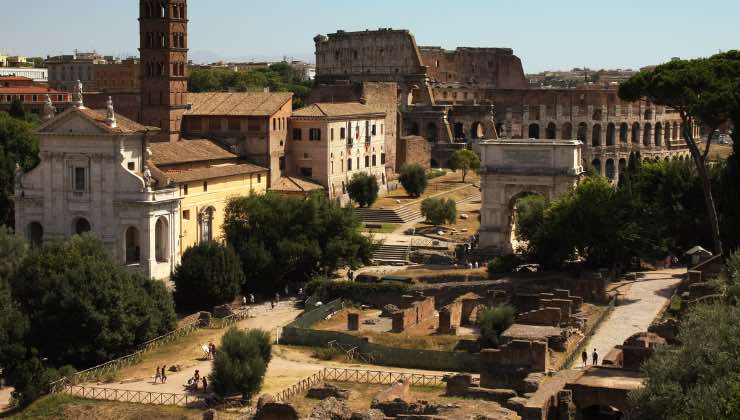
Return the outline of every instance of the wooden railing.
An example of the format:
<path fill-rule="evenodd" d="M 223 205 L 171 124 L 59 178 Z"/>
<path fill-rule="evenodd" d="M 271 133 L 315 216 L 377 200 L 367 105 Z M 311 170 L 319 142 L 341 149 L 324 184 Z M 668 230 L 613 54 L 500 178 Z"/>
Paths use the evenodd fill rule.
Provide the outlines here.
<path fill-rule="evenodd" d="M 444 375 L 411 373 L 388 371 L 330 367 L 325 368 L 281 391 L 274 395 L 275 400 L 284 402 L 288 402 L 295 397 L 304 393 L 310 388 L 325 381 L 370 384 L 388 385 L 403 380 L 407 380 L 413 386 L 444 386 Z"/>
<path fill-rule="evenodd" d="M 165 393 L 146 391 L 137 391 L 75 385 L 67 385 L 57 392 L 81 398 L 122 402 L 161 405 L 189 406 L 196 403 L 204 403 L 206 399 L 202 396 L 188 394 L 170 393 Z"/>

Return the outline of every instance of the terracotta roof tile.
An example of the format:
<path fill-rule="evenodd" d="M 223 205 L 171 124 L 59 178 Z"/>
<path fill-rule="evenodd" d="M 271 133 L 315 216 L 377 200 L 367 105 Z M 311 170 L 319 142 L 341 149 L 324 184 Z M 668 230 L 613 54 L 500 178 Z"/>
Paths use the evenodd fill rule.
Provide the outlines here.
<path fill-rule="evenodd" d="M 289 101 L 291 100 L 293 94 L 289 92 L 239 92 L 235 93 L 223 92 L 208 92 L 206 93 L 188 93 L 188 100 L 192 106 L 186 113 L 186 115 L 194 115 L 239 116 L 269 116 L 275 113 Z"/>
<path fill-rule="evenodd" d="M 148 145 L 152 153 L 152 161 L 158 166 L 214 160 L 220 160 L 233 159 L 238 157 L 210 140 L 200 139 L 202 140 L 182 140 L 175 142 L 153 142 Z"/>
<path fill-rule="evenodd" d="M 126 133 L 141 132 L 149 130 L 147 127 L 116 113 L 115 118 L 117 127 L 113 128 L 108 125 L 106 121 L 107 117 L 107 110 L 94 110 L 87 108 L 73 108 L 85 115 L 92 120 L 100 125 L 102 124 L 107 131 Z"/>
<path fill-rule="evenodd" d="M 345 103 L 315 103 L 303 108 L 296 110 L 292 113 L 292 117 L 338 117 L 364 115 L 385 115 L 385 113 L 376 110 L 364 104 L 356 102 L 347 102 Z"/>
<path fill-rule="evenodd" d="M 189 182 L 244 174 L 268 172 L 268 169 L 255 165 L 247 163 L 228 163 L 228 164 L 189 168 L 160 168 L 165 175 L 174 182 Z"/>

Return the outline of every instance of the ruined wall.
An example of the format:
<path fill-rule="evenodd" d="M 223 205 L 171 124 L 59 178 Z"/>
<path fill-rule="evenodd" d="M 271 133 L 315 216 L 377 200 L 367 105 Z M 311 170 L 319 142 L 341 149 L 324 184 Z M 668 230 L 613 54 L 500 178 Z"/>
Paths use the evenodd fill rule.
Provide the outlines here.
<path fill-rule="evenodd" d="M 484 349 L 481 353 L 481 367 L 480 386 L 488 388 L 511 388 L 518 387 L 526 376 L 532 372 L 546 372 L 548 365 L 548 347 L 547 342 L 514 340 L 506 344 L 502 345 L 497 349 Z"/>
<path fill-rule="evenodd" d="M 398 139 L 397 145 L 396 172 L 400 172 L 400 168 L 405 164 L 417 164 L 426 169 L 430 169 L 431 155 L 432 148 L 429 142 L 424 138 L 420 136 L 407 136 Z"/>
<path fill-rule="evenodd" d="M 516 323 L 531 325 L 554 326 L 559 326 L 561 322 L 561 312 L 560 308 L 550 307 L 532 310 L 527 312 L 521 313 L 517 319 Z"/>
<path fill-rule="evenodd" d="M 462 315 L 462 301 L 456 301 L 439 310 L 439 318 L 438 333 L 443 334 L 457 334 L 457 328 L 461 325 Z"/>
<path fill-rule="evenodd" d="M 402 332 L 408 328 L 423 322 L 434 317 L 435 311 L 435 302 L 433 297 L 429 297 L 412 303 L 407 307 L 397 312 L 392 315 L 392 331 L 397 332 Z"/>
<path fill-rule="evenodd" d="M 528 84 L 523 69 L 521 60 L 513 54 L 513 50 L 508 48 L 472 48 L 462 47 L 455 50 L 447 50 L 437 47 L 421 47 L 420 52 L 423 62 L 427 68 L 427 74 L 432 80 L 445 83 L 464 83 L 473 82 L 485 86 L 510 89 L 527 88 Z"/>

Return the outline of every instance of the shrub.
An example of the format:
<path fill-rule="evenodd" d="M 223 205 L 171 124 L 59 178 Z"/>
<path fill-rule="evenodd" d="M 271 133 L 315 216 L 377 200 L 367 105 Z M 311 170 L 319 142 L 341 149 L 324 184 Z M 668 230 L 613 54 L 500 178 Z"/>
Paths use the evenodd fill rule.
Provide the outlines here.
<path fill-rule="evenodd" d="M 480 328 L 481 342 L 484 347 L 498 347 L 500 334 L 512 325 L 514 321 L 516 310 L 513 306 L 504 304 L 491 308 L 484 309 L 478 314 L 477 321 Z"/>
<path fill-rule="evenodd" d="M 344 353 L 338 349 L 334 347 L 328 347 L 324 348 L 318 348 L 314 349 L 312 356 L 317 359 L 327 361 L 332 360 L 342 355 Z"/>
<path fill-rule="evenodd" d="M 450 169 L 455 171 L 460 170 L 462 171 L 462 182 L 464 182 L 467 175 L 470 170 L 477 171 L 480 167 L 481 162 L 479 156 L 473 151 L 465 149 L 461 149 L 454 152 L 449 160 Z"/>
<path fill-rule="evenodd" d="M 514 254 L 505 254 L 507 255 L 496 256 L 493 260 L 488 263 L 487 270 L 489 275 L 501 274 L 510 273 L 514 271 L 514 269 L 522 263 L 522 261 L 520 257 Z"/>
<path fill-rule="evenodd" d="M 249 399 L 259 391 L 262 385 L 269 360 L 271 349 L 269 341 L 264 341 L 267 333 L 260 331 L 242 331 L 232 326 L 223 336 L 221 345 L 214 358 L 211 379 L 213 389 L 217 396 L 224 398 L 239 394 L 245 399 Z"/>
<path fill-rule="evenodd" d="M 371 283 L 361 283 L 345 281 L 333 281 L 325 279 L 316 279 L 308 283 L 305 291 L 310 295 L 315 295 L 325 302 L 339 298 L 359 303 L 365 303 L 370 301 L 373 296 L 386 294 L 401 295 L 408 292 L 409 286 L 405 284 L 395 282 Z"/>
<path fill-rule="evenodd" d="M 215 306 L 232 302 L 238 294 L 245 279 L 238 256 L 231 248 L 216 242 L 208 242 L 199 244 L 187 249 L 182 258 L 182 263 L 175 270 L 172 279 L 175 284 L 174 297 L 178 310 L 210 310 Z"/>
<path fill-rule="evenodd" d="M 420 197 L 426 189 L 428 182 L 424 169 L 419 164 L 406 164 L 401 167 L 399 180 L 409 196 L 414 197 Z"/>
<path fill-rule="evenodd" d="M 426 172 L 426 176 L 428 180 L 443 176 L 447 174 L 447 171 L 443 169 L 439 169 L 435 168 L 436 169 L 431 169 Z"/>
<path fill-rule="evenodd" d="M 421 214 L 426 217 L 427 222 L 434 225 L 439 225 L 447 223 L 452 224 L 456 223 L 457 214 L 455 201 L 451 199 L 445 199 L 427 198 L 421 202 Z"/>
<path fill-rule="evenodd" d="M 377 200 L 379 188 L 376 177 L 363 173 L 358 173 L 353 176 L 348 185 L 347 189 L 350 199 L 358 203 L 360 207 L 369 207 Z"/>

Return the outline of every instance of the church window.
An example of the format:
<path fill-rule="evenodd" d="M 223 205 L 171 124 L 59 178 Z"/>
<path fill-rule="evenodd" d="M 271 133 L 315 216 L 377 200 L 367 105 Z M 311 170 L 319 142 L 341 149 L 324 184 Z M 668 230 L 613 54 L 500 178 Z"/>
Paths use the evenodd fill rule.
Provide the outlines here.
<path fill-rule="evenodd" d="M 381 165 L 384 165 L 386 161 L 386 157 L 385 153 L 382 153 L 381 156 Z"/>
<path fill-rule="evenodd" d="M 341 128 L 340 129 L 340 139 L 344 140 L 346 137 L 346 129 L 347 128 L 343 127 Z"/>
<path fill-rule="evenodd" d="M 168 220 L 164 217 L 160 217 L 155 224 L 155 257 L 157 262 L 164 262 L 168 261 L 169 247 L 169 231 Z"/>
<path fill-rule="evenodd" d="M 188 184 L 184 184 L 183 187 L 183 195 L 188 195 Z"/>
<path fill-rule="evenodd" d="M 377 133 L 376 127 L 377 128 L 376 124 L 373 124 L 372 127 L 371 132 L 372 136 L 375 136 Z"/>
<path fill-rule="evenodd" d="M 352 158 L 349 158 L 347 161 L 347 169 L 348 171 L 352 171 L 352 162 L 353 164 Z"/>
<path fill-rule="evenodd" d="M 370 166 L 370 157 L 371 156 L 367 155 L 365 157 L 365 166 L 366 168 Z"/>
<path fill-rule="evenodd" d="M 86 192 L 86 169 L 83 167 L 74 167 L 74 192 Z"/>
<path fill-rule="evenodd" d="M 372 158 L 372 166 L 377 166 L 377 155 L 373 155 Z"/>
<path fill-rule="evenodd" d="M 190 210 L 184 210 L 182 214 L 184 215 L 182 216 L 184 220 L 190 220 Z"/>
<path fill-rule="evenodd" d="M 213 215 L 215 210 L 211 207 L 202 212 L 200 218 L 200 223 L 201 239 L 201 243 L 213 241 Z"/>

